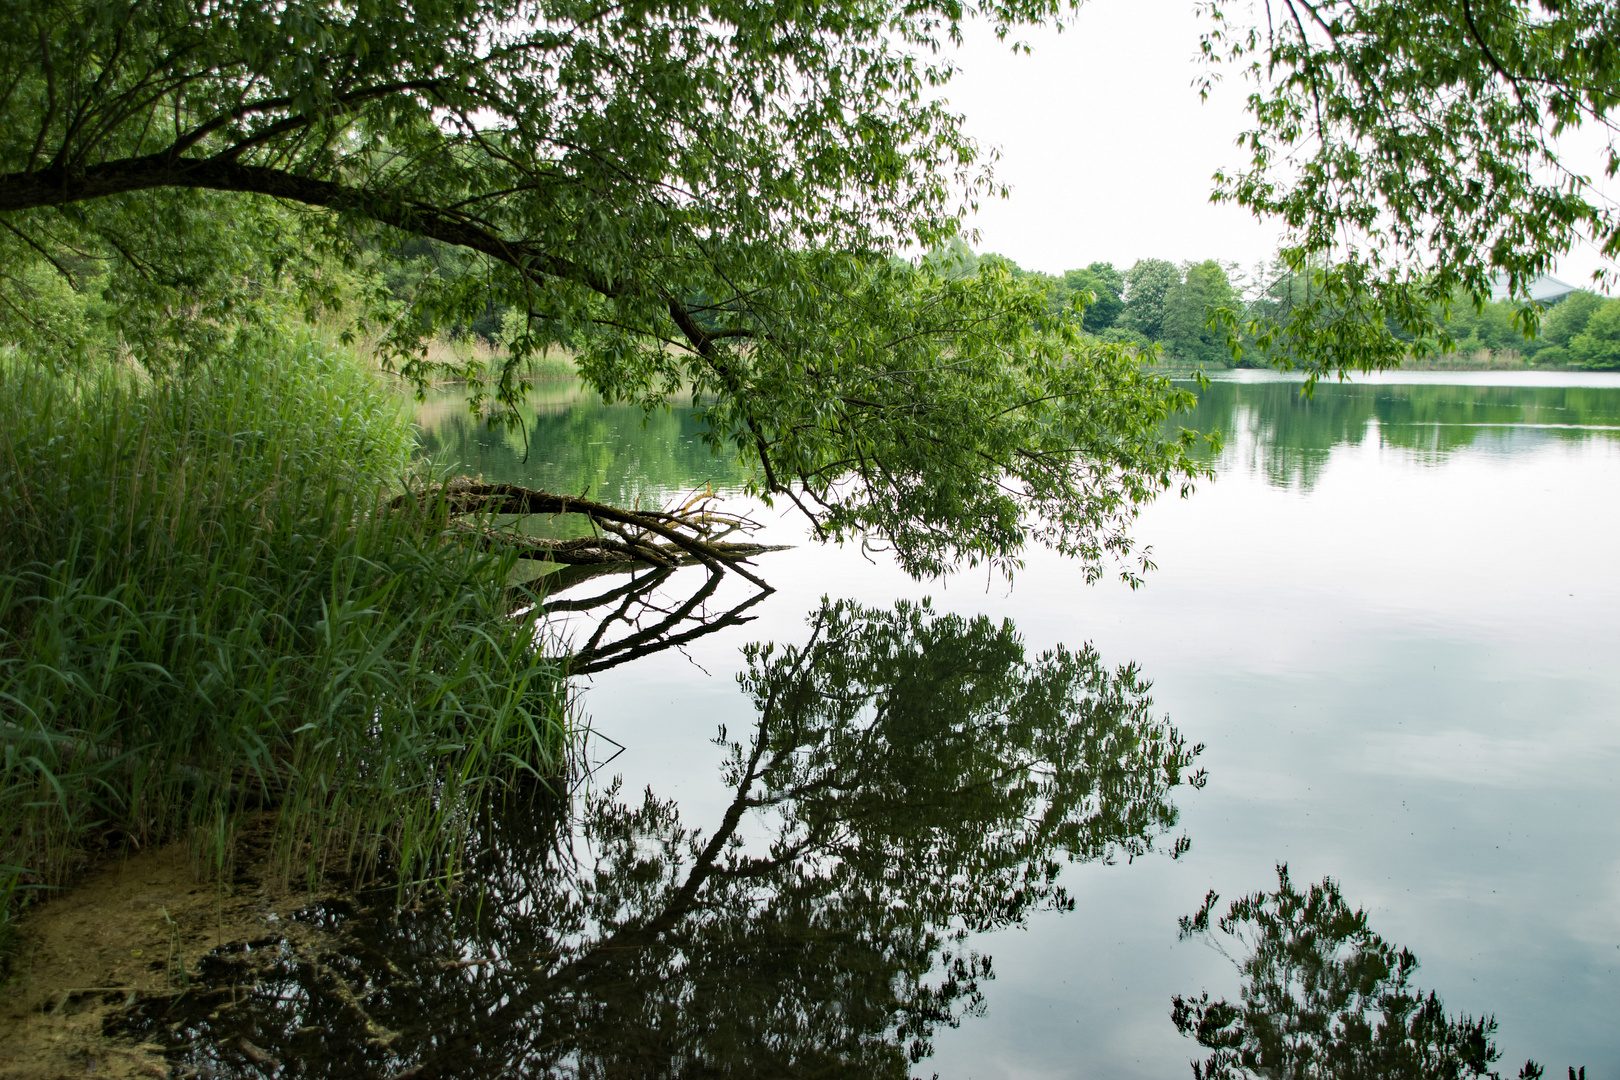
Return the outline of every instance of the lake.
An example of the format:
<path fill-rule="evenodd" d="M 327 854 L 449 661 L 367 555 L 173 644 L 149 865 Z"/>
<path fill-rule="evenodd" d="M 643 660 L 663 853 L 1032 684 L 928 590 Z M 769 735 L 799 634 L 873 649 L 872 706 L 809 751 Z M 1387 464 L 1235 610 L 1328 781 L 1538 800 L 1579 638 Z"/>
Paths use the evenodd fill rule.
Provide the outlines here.
<path fill-rule="evenodd" d="M 526 433 L 481 428 L 453 392 L 430 400 L 421 414 L 426 449 L 474 474 L 612 502 L 653 504 L 708 484 L 763 522 L 762 540 L 796 546 L 755 560 L 772 593 L 695 568 L 588 580 L 559 594 L 553 633 L 624 661 L 580 680 L 584 769 L 568 796 L 497 816 L 458 903 L 391 919 L 342 903 L 312 911 L 310 923 L 352 935 L 345 972 L 365 1011 L 293 960 L 259 987 L 253 1039 L 322 1058 L 284 1061 L 282 1075 L 394 1074 L 497 1075 L 514 1054 L 535 1075 L 917 1075 L 953 1078 L 1188 1077 L 1199 1048 L 1170 1023 L 1175 994 L 1237 995 L 1238 973 L 1228 958 L 1177 931 L 1211 889 L 1227 900 L 1273 886 L 1281 862 L 1300 885 L 1332 876 L 1378 932 L 1422 959 L 1414 983 L 1439 992 L 1450 1012 L 1495 1013 L 1506 1075 L 1532 1056 L 1558 1078 L 1573 1063 L 1595 1080 L 1620 1076 L 1620 375 L 1397 373 L 1314 389 L 1275 375 L 1232 371 L 1203 390 L 1188 426 L 1224 432 L 1215 481 L 1146 508 L 1135 531 L 1158 564 L 1140 589 L 1085 581 L 1065 560 L 1034 550 L 1012 583 L 977 572 L 917 583 L 877 552 L 815 544 L 801 519 L 741 497 L 746 468 L 711 456 L 688 409 L 646 418 L 564 383 L 540 387 Z M 208 1051 L 212 1068 L 254 1073 L 240 1053 Z"/>

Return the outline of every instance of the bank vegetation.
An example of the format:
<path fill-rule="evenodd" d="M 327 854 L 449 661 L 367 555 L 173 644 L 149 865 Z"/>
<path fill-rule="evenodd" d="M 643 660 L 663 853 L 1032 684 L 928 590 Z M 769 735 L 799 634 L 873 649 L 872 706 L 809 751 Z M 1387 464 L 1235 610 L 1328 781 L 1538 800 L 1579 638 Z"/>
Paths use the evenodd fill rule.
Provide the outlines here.
<path fill-rule="evenodd" d="M 0 772 L 0 893 L 8 913 L 63 886 L 101 854 L 188 839 L 203 871 L 225 869 L 243 816 L 270 809 L 279 821 L 273 862 L 280 873 L 386 877 L 405 889 L 453 881 L 468 826 L 492 797 L 517 797 L 558 773 L 567 740 L 567 700 L 558 662 L 547 658 L 534 616 L 516 615 L 505 581 L 515 555 L 458 542 L 420 499 L 397 511 L 387 501 L 434 479 L 410 463 L 414 435 L 400 397 L 352 352 L 307 334 L 243 335 L 208 362 L 158 380 L 116 363 L 56 373 L 11 350 L 0 363 L 0 719 L 5 736 Z"/>

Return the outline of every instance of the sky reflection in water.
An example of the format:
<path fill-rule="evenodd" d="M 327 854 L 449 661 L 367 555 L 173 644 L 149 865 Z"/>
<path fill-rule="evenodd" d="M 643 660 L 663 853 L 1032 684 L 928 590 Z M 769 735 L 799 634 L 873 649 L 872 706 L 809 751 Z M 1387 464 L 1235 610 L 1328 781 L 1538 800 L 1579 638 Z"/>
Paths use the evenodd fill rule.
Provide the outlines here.
<path fill-rule="evenodd" d="M 520 1045 L 530 1060 L 644 1073 L 699 1053 L 740 1065 L 750 1054 L 812 1054 L 899 1075 L 928 1028 L 935 1055 L 913 1070 L 950 1077 L 1185 1077 L 1196 1050 L 1169 1022 L 1173 994 L 1233 995 L 1237 973 L 1214 952 L 1177 942 L 1176 923 L 1212 888 L 1232 897 L 1268 885 L 1280 860 L 1304 883 L 1332 874 L 1383 934 L 1422 957 L 1417 984 L 1438 989 L 1451 1009 L 1498 1014 L 1505 1060 L 1586 1063 L 1593 1078 L 1620 1076 L 1620 671 L 1620 431 L 1620 379 L 1545 376 L 1537 385 L 1464 385 L 1444 374 L 1319 387 L 1308 402 L 1289 380 L 1215 382 L 1188 423 L 1227 434 L 1216 483 L 1148 508 L 1138 530 L 1160 566 L 1142 590 L 1086 585 L 1060 560 L 1037 552 L 1012 587 L 971 574 L 920 585 L 855 550 L 805 545 L 801 523 L 767 510 L 767 540 L 802 545 L 759 561 L 777 592 L 755 601 L 745 582 L 722 581 L 682 619 L 733 622 L 595 676 L 582 701 L 595 728 L 626 748 L 571 805 L 499 819 L 484 908 L 409 917 L 399 928 L 369 915 L 339 921 L 416 981 L 381 994 L 387 1028 L 419 1035 L 422 1007 L 439 1030 L 471 1033 L 459 1062 L 491 1061 Z M 430 413 L 429 446 L 486 475 L 616 501 L 661 497 L 703 482 L 736 489 L 747 472 L 709 457 L 687 412 L 640 417 L 560 387 L 537 410 L 525 466 L 520 435 L 479 430 L 447 401 Z M 738 805 L 738 776 L 756 747 L 768 765 L 716 866 L 669 938 L 595 962 L 619 928 L 658 919 Z M 308 976 L 286 976 L 260 1039 L 311 1025 L 349 1039 L 354 1023 Z M 1036 793 L 963 806 L 955 794 L 982 766 L 1025 778 Z M 428 1048 L 408 1033 L 386 1050 L 353 1050 L 361 1072 L 418 1064 Z M 705 584 L 695 568 L 659 581 L 654 603 L 675 611 Z M 1189 772 L 1173 733 L 1206 748 L 1207 788 L 1170 787 Z M 1047 772 L 1066 753 L 1089 763 L 1066 794 Z M 387 986 L 386 963 L 358 948 L 352 977 Z M 1173 852 L 1184 835 L 1192 844 L 1179 858 L 1105 859 L 1147 846 Z M 482 1025 L 465 1018 L 540 998 Z M 779 641 L 772 654 L 742 654 L 745 641 Z M 795 687 L 792 709 L 760 693 Z M 885 748 L 873 759 L 856 752 L 863 737 Z M 1068 660 L 1031 659 L 1066 642 Z M 441 960 L 498 959 L 447 971 Z M 595 625 L 578 612 L 576 646 Z M 995 957 L 988 982 L 974 956 Z M 964 739 L 981 722 L 995 737 Z"/>

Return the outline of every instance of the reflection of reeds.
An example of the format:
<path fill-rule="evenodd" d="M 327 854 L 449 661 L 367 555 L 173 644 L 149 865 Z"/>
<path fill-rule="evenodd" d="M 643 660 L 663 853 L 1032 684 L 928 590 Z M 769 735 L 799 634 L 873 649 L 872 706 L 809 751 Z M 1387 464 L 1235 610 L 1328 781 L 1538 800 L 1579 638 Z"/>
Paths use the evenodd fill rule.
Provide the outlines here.
<path fill-rule="evenodd" d="M 523 410 L 535 414 L 558 414 L 582 403 L 601 404 L 600 395 L 576 377 L 534 383 L 526 387 Z M 468 392 L 458 385 L 448 385 L 428 392 L 423 401 L 415 403 L 416 423 L 425 428 L 436 428 L 453 419 L 462 419 L 473 415 L 470 410 Z M 488 420 L 488 415 L 480 414 L 480 420 Z"/>
<path fill-rule="evenodd" d="M 465 386 L 465 379 L 460 373 L 471 367 L 482 371 L 487 379 L 496 380 L 505 355 L 498 347 L 477 334 L 439 331 L 426 342 L 421 354 L 428 387 Z M 380 329 L 346 338 L 356 327 L 343 320 L 329 317 L 314 325 L 309 332 L 328 345 L 353 354 L 376 371 L 389 373 L 390 379 L 398 379 L 392 374 L 398 367 L 398 361 L 386 362 L 380 347 L 384 337 Z M 579 376 L 575 353 L 571 350 L 553 344 L 541 355 L 525 361 L 517 374 L 522 381 L 532 384 L 577 380 Z"/>
<path fill-rule="evenodd" d="M 624 507 L 656 505 L 683 492 L 708 488 L 731 493 L 746 486 L 754 469 L 724 442 L 709 439 L 702 408 L 693 406 L 690 397 L 670 400 L 668 407 L 646 410 L 634 403 L 607 404 L 583 382 L 576 380 L 531 385 L 517 425 L 475 414 L 469 408 L 470 392 L 455 387 L 434 391 L 416 413 L 424 453 L 454 472 L 576 496 L 585 496 Z"/>
<path fill-rule="evenodd" d="M 504 353 L 483 338 L 472 334 L 453 335 L 442 332 L 427 340 L 422 356 L 427 370 L 442 373 L 429 381 L 431 386 L 453 386 L 465 383 L 461 377 L 441 374 L 463 370 L 471 366 L 481 369 L 490 380 L 498 378 L 499 367 L 504 361 Z M 528 382 L 543 383 L 555 380 L 574 380 L 579 377 L 574 352 L 554 345 L 543 354 L 524 361 L 518 376 Z M 378 368 L 383 366 L 378 350 L 379 337 L 366 335 L 355 342 L 354 351 Z M 322 335 L 334 344 L 338 340 L 338 333 L 330 330 Z"/>
<path fill-rule="evenodd" d="M 512 561 L 446 543 L 433 518 L 379 512 L 378 489 L 404 465 L 410 432 L 395 398 L 336 351 L 306 342 L 246 347 L 192 378 L 142 388 L 124 377 L 56 378 L 9 360 L 0 370 L 0 850 L 1 913 L 21 890 L 64 882 L 93 846 L 188 836 L 216 869 L 228 861 L 235 822 L 251 808 L 277 808 L 282 869 L 338 864 L 366 874 L 384 865 L 410 882 L 450 872 L 478 801 L 495 787 L 559 767 L 566 699 L 556 667 L 536 653 L 533 621 L 511 620 L 502 584 Z"/>
<path fill-rule="evenodd" d="M 432 367 L 451 370 L 473 364 L 483 369 L 493 380 L 504 357 L 501 351 L 475 335 L 451 336 L 441 333 L 427 343 L 425 358 Z M 579 378 L 574 355 L 571 351 L 554 346 L 538 357 L 532 357 L 522 365 L 520 374 L 523 380 L 542 383 L 553 380 L 571 380 Z M 447 380 L 438 385 L 452 385 L 460 380 Z"/>

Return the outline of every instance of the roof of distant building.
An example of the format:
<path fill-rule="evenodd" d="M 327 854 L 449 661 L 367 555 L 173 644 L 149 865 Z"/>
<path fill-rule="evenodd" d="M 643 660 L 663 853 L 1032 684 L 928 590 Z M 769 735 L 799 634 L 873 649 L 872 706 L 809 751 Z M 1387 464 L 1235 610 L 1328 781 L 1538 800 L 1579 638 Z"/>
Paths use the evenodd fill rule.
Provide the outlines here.
<path fill-rule="evenodd" d="M 1542 275 L 1531 281 L 1528 288 L 1529 300 L 1544 303 L 1556 301 L 1577 290 L 1577 288 L 1549 275 Z M 1491 299 L 1497 301 L 1509 299 L 1507 275 L 1499 275 L 1493 282 Z"/>

